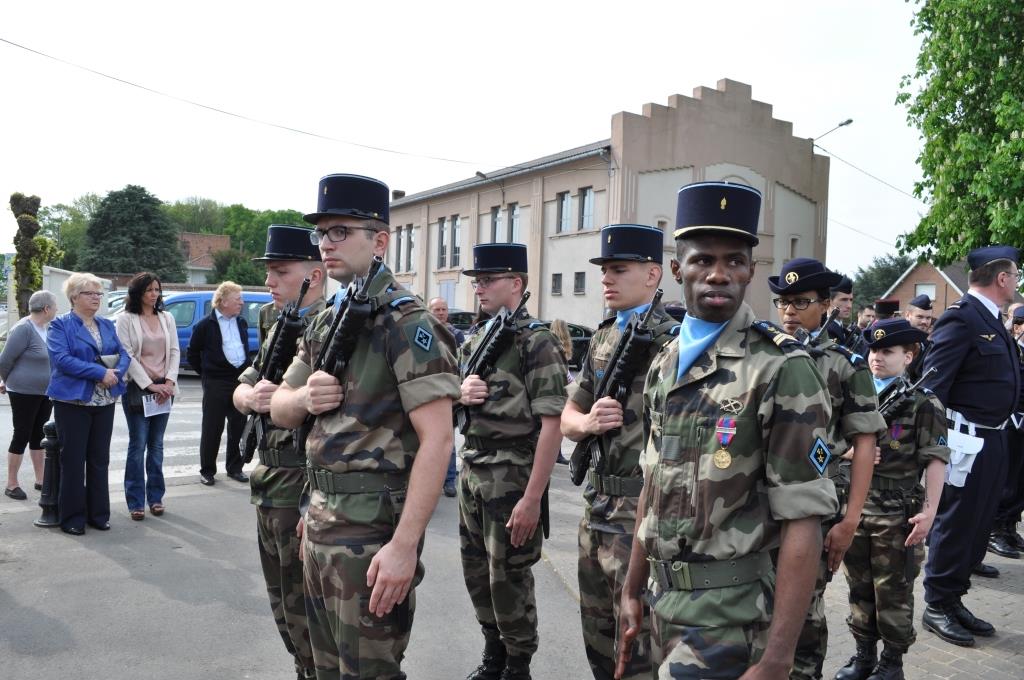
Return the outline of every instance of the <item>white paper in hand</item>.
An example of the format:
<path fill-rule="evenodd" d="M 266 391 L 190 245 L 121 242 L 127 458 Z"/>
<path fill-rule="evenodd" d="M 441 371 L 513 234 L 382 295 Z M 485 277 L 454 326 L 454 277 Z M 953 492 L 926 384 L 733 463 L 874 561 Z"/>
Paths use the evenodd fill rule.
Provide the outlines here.
<path fill-rule="evenodd" d="M 148 418 L 155 415 L 170 413 L 172 402 L 170 398 L 166 399 L 162 404 L 157 402 L 156 395 L 153 394 L 143 395 L 144 416 Z"/>

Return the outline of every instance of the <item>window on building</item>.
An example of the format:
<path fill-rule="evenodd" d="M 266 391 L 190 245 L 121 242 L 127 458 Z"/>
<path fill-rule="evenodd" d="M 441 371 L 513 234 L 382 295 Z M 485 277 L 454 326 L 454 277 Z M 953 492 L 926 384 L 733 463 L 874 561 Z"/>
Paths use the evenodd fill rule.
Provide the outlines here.
<path fill-rule="evenodd" d="M 569 191 L 557 194 L 556 200 L 557 204 L 557 212 L 556 233 L 564 233 L 570 230 L 572 214 L 571 209 L 571 196 Z"/>
<path fill-rule="evenodd" d="M 562 295 L 562 273 L 552 273 L 551 290 L 551 295 Z"/>
<path fill-rule="evenodd" d="M 508 238 L 508 242 L 513 243 L 521 243 L 520 210 L 518 203 L 510 203 L 508 206 L 508 219 L 509 223 Z"/>
<path fill-rule="evenodd" d="M 456 281 L 443 281 L 438 283 L 438 296 L 445 300 L 449 307 L 453 307 L 455 301 Z"/>
<path fill-rule="evenodd" d="M 453 215 L 450 219 L 450 266 L 454 268 L 460 266 L 460 251 L 461 229 L 461 220 L 459 215 Z"/>
<path fill-rule="evenodd" d="M 496 206 L 491 208 L 491 243 L 497 243 L 498 241 L 502 226 L 502 215 L 500 207 Z"/>
<path fill-rule="evenodd" d="M 574 294 L 580 295 L 585 294 L 585 272 L 576 272 L 574 275 Z"/>
<path fill-rule="evenodd" d="M 594 197 L 594 192 L 592 187 L 580 188 L 579 194 L 580 198 L 580 203 L 578 229 L 581 230 L 593 229 Z"/>
<path fill-rule="evenodd" d="M 402 250 L 403 228 L 402 226 L 397 226 L 395 230 L 394 247 L 394 252 L 395 256 L 394 261 L 394 271 L 397 272 L 403 271 L 402 262 Z"/>
<path fill-rule="evenodd" d="M 932 301 L 936 300 L 937 289 L 936 284 L 930 283 L 921 283 L 915 285 L 915 297 L 923 294 L 928 296 Z"/>
<path fill-rule="evenodd" d="M 656 225 L 657 223 L 657 228 L 663 231 L 667 229 L 668 225 L 668 221 L 663 219 L 658 219 Z"/>
<path fill-rule="evenodd" d="M 799 237 L 793 235 L 790 239 L 789 259 L 793 259 L 797 257 Z"/>
<path fill-rule="evenodd" d="M 437 227 L 438 233 L 437 249 L 438 255 L 437 264 L 437 268 L 442 269 L 446 267 L 447 263 L 446 223 L 445 217 L 439 218 Z"/>
<path fill-rule="evenodd" d="M 406 271 L 413 271 L 414 253 L 414 238 L 413 225 L 409 223 L 406 227 L 406 236 L 407 240 L 406 247 Z"/>

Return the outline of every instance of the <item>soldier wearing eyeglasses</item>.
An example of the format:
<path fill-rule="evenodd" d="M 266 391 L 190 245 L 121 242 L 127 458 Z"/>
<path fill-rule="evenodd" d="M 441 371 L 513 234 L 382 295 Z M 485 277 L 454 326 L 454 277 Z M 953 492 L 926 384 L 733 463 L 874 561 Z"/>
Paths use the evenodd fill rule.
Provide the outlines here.
<path fill-rule="evenodd" d="M 365 322 L 342 376 L 312 369 L 336 315 L 345 311 L 345 289 L 313 322 L 300 342 L 296 356 L 271 400 L 271 420 L 280 427 L 297 428 L 309 414 L 316 416 L 305 443 L 308 465 L 308 505 L 298 530 L 303 533 L 304 578 L 310 639 L 318 679 L 363 678 L 405 679 L 401 664 L 409 639 L 415 604 L 414 590 L 424 574 L 419 558 L 424 531 L 439 496 L 452 442 L 452 402 L 460 395 L 453 336 L 425 308 L 419 298 L 397 284 L 390 271 L 383 267 L 368 286 L 372 314 Z M 344 285 L 366 275 L 375 256 L 382 257 L 388 248 L 389 189 L 379 180 L 353 175 L 329 175 L 320 180 L 317 211 L 303 218 L 317 227 L 311 234 L 329 276 Z"/>
<path fill-rule="evenodd" d="M 778 297 L 773 299 L 782 327 L 787 333 L 808 337 L 807 347 L 828 389 L 832 410 L 827 429 L 827 447 L 814 462 L 835 484 L 840 502 L 840 516 L 828 517 L 823 524 L 824 539 L 812 601 L 797 646 L 791 679 L 820 679 L 827 649 L 828 635 L 824 606 L 824 590 L 833 573 L 837 571 L 857 529 L 871 480 L 876 451 L 877 437 L 885 433 L 886 425 L 878 410 L 878 403 L 871 374 L 864 359 L 834 341 L 820 325 L 830 303 L 830 289 L 841 282 L 842 276 L 826 269 L 821 262 L 808 258 L 796 258 L 786 262 L 778 276 L 768 276 L 769 287 Z M 840 460 L 852 458 L 849 475 L 840 470 Z"/>
<path fill-rule="evenodd" d="M 515 320 L 515 341 L 496 359 L 494 371 L 487 376 L 463 375 L 461 403 L 471 409 L 462 452 L 464 464 L 457 481 L 462 564 L 466 584 L 485 642 L 482 663 L 466 680 L 530 680 L 530 660 L 538 648 L 537 619 L 532 566 L 541 558 L 541 503 L 562 441 L 559 418 L 566 401 L 567 365 L 552 333 L 524 309 Z M 481 310 L 493 316 L 518 307 L 528 282 L 525 244 L 480 244 L 473 248 L 473 267 L 463 272 L 472 277 Z M 484 329 L 463 344 L 460 355 L 463 367 L 487 334 Z"/>

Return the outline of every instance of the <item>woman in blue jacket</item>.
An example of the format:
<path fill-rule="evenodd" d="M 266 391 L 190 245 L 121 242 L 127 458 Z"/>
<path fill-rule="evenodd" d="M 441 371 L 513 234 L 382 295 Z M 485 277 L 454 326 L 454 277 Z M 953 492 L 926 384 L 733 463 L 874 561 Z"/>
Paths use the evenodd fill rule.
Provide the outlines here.
<path fill-rule="evenodd" d="M 74 535 L 84 535 L 86 523 L 99 530 L 108 530 L 110 514 L 108 484 L 109 451 L 116 399 L 126 390 L 123 379 L 131 359 L 118 339 L 114 323 L 95 314 L 101 306 L 102 286 L 100 279 L 89 273 L 75 273 L 64 283 L 64 291 L 72 305 L 72 311 L 57 317 L 51 323 L 47 339 L 51 376 L 47 393 L 54 404 L 54 414 L 61 448 L 60 469 L 59 515 L 62 531 Z"/>

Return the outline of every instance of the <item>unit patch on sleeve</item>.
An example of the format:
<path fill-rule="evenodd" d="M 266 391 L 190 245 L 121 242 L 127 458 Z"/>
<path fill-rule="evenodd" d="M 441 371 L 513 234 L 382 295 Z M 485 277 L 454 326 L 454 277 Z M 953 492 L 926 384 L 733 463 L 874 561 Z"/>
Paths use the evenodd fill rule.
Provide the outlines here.
<path fill-rule="evenodd" d="M 816 439 L 808 457 L 812 465 L 818 470 L 819 474 L 824 474 L 828 464 L 832 457 L 832 455 L 827 445 L 819 438 Z"/>
<path fill-rule="evenodd" d="M 433 343 L 433 335 L 422 326 L 417 326 L 415 332 L 413 340 L 415 344 L 425 352 L 429 352 Z"/>

